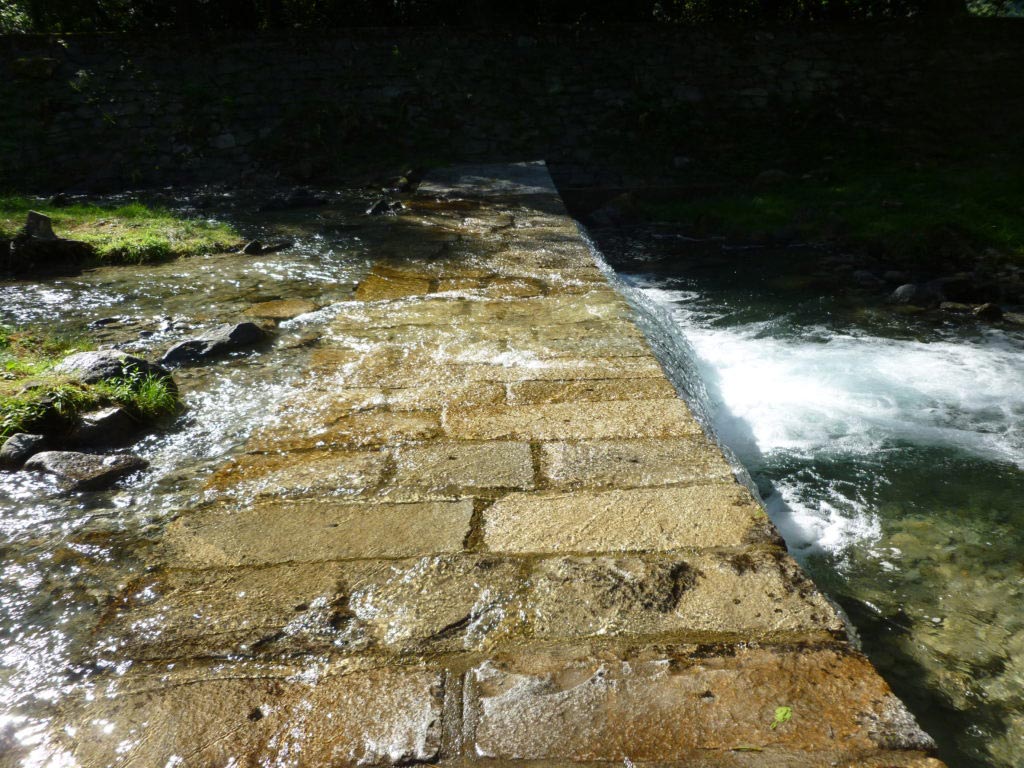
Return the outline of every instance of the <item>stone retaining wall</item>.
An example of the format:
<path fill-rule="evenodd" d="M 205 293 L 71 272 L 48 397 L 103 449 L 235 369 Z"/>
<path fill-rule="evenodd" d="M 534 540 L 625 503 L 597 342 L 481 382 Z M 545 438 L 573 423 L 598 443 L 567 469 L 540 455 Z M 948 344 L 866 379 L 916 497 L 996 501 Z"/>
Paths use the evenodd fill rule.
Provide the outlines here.
<path fill-rule="evenodd" d="M 731 33 L 655 27 L 606 28 L 587 31 L 558 28 L 506 33 L 412 29 L 369 29 L 319 35 L 304 32 L 238 37 L 126 36 L 0 37 L 0 186 L 95 189 L 169 182 L 229 181 L 284 175 L 291 180 L 324 179 L 370 161 L 398 166 L 404 161 L 548 158 L 560 185 L 621 184 L 602 161 L 622 148 L 648 149 L 651 126 L 670 136 L 675 126 L 711 126 L 800 103 L 830 101 L 841 112 L 904 110 L 942 97 L 961 110 L 1020 97 L 1024 46 L 1023 24 L 976 21 L 940 31 L 904 25 L 849 29 Z M 650 147 L 668 171 L 673 171 L 673 147 Z"/>

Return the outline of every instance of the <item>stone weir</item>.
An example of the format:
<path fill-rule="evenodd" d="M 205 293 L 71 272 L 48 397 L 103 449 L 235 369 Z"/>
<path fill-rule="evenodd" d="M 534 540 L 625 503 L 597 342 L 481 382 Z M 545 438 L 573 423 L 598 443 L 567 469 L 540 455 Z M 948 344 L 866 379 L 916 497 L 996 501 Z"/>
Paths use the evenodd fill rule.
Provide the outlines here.
<path fill-rule="evenodd" d="M 930 740 L 864 657 L 849 644 L 841 618 L 787 554 L 771 522 L 673 389 L 634 321 L 633 311 L 600 270 L 541 164 L 458 169 L 427 179 L 394 225 L 413 227 L 438 246 L 432 258 L 383 256 L 334 316 L 298 390 L 234 460 L 214 473 L 205 492 L 213 501 L 182 512 L 157 542 L 152 566 L 109 608 L 96 630 L 97 655 L 112 662 L 83 698 L 64 706 L 53 733 L 67 764 L 86 766 L 326 766 L 415 764 L 523 766 L 656 764 L 700 768 L 856 766 L 938 768 Z"/>

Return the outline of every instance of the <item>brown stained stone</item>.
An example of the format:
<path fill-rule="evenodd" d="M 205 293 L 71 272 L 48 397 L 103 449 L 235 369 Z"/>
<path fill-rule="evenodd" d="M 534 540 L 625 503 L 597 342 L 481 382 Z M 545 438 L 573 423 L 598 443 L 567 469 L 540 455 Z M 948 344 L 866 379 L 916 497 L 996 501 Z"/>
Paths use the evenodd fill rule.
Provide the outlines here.
<path fill-rule="evenodd" d="M 75 736 L 59 735 L 66 746 L 53 749 L 64 757 L 51 764 L 129 768 L 154 768 L 164 766 L 289 766 L 315 768 L 323 766 L 402 765 L 436 759 L 440 746 L 440 725 L 445 673 L 419 666 L 357 670 L 352 671 L 312 665 L 271 667 L 242 664 L 138 669 L 101 687 L 92 699 L 67 706 L 60 717 Z"/>
<path fill-rule="evenodd" d="M 445 414 L 444 429 L 449 436 L 459 439 L 494 440 L 501 439 L 549 441 L 681 437 L 700 434 L 702 430 L 684 403 L 677 399 L 640 401 L 574 402 L 516 406 L 487 407 L 472 409 L 450 409 Z"/>
<path fill-rule="evenodd" d="M 355 300 L 364 302 L 399 299 L 414 296 L 424 295 L 430 292 L 431 284 L 429 279 L 380 274 L 372 271 L 366 278 L 359 283 L 355 293 Z"/>
<path fill-rule="evenodd" d="M 498 500 L 485 512 L 484 543 L 490 551 L 525 553 L 617 552 L 645 552 L 708 547 L 731 547 L 774 540 L 774 531 L 764 512 L 744 487 L 733 484 L 626 490 L 582 491 L 571 493 L 512 493 Z"/>
<path fill-rule="evenodd" d="M 482 277 L 448 277 L 439 279 L 437 285 L 437 292 L 450 292 L 473 291 L 483 288 L 486 280 Z"/>
<path fill-rule="evenodd" d="M 399 486 L 413 486 L 436 490 L 497 488 L 520 489 L 532 489 L 534 482 L 530 444 L 521 442 L 456 443 L 436 442 L 428 444 L 404 447 L 397 452 L 393 484 Z"/>
<path fill-rule="evenodd" d="M 350 329 L 360 331 L 370 328 L 393 328 L 407 326 L 445 326 L 464 313 L 468 312 L 471 301 L 467 299 L 444 296 L 419 297 L 414 301 L 373 304 L 355 301 L 344 303 L 331 323 L 331 327 L 336 330 Z"/>
<path fill-rule="evenodd" d="M 401 411 L 395 412 L 384 409 L 374 409 L 365 411 L 356 411 L 327 424 L 320 423 L 307 429 L 297 429 L 295 424 L 280 421 L 254 435 L 247 444 L 247 448 L 253 452 L 287 451 L 335 447 L 366 448 L 429 439 L 440 434 L 440 416 L 436 413 L 421 411 Z"/>
<path fill-rule="evenodd" d="M 268 658 L 283 654 L 412 653 L 454 652 L 478 649 L 518 619 L 524 582 L 519 562 L 487 556 L 458 555 L 393 561 L 379 560 L 186 570 L 166 569 L 147 574 L 130 584 L 106 614 L 97 631 L 97 648 L 102 654 L 137 660 L 242 657 Z"/>
<path fill-rule="evenodd" d="M 471 751 L 481 757 L 525 760 L 594 761 L 676 761 L 695 750 L 728 752 L 744 748 L 847 755 L 881 749 L 931 749 L 932 743 L 863 656 L 841 649 L 739 649 L 733 655 L 653 660 L 580 660 L 567 662 L 538 655 L 482 664 L 470 673 L 466 729 Z M 792 708 L 792 719 L 773 728 L 775 708 L 783 705 Z"/>
<path fill-rule="evenodd" d="M 317 310 L 318 306 L 311 301 L 300 299 L 284 299 L 258 303 L 251 306 L 245 311 L 246 315 L 252 317 L 279 320 L 290 319 Z"/>
<path fill-rule="evenodd" d="M 513 405 L 524 405 L 569 402 L 586 402 L 620 400 L 648 400 L 673 398 L 676 394 L 671 384 L 663 377 L 651 378 L 615 379 L 602 380 L 595 379 L 560 381 L 523 381 L 513 382 L 508 385 L 508 404 Z"/>
<path fill-rule="evenodd" d="M 543 287 L 537 280 L 521 277 L 499 277 L 489 280 L 483 292 L 490 298 L 531 298 L 539 296 L 543 293 Z"/>
<path fill-rule="evenodd" d="M 538 560 L 532 568 L 525 620 L 532 637 L 540 639 L 572 639 L 597 636 L 638 638 L 670 636 L 673 641 L 709 643 L 763 641 L 826 640 L 844 633 L 842 621 L 793 560 L 780 551 L 753 551 L 734 555 L 703 553 L 680 555 L 561 557 Z"/>
<path fill-rule="evenodd" d="M 545 359 L 527 351 L 507 353 L 502 360 L 496 360 L 490 363 L 451 365 L 444 367 L 444 374 L 466 381 L 484 381 L 513 382 L 529 380 L 547 381 L 581 379 L 643 379 L 664 376 L 662 369 L 653 357 L 583 358 L 555 358 Z"/>
<path fill-rule="evenodd" d="M 365 493 L 380 484 L 387 459 L 381 452 L 322 451 L 314 453 L 242 454 L 217 470 L 207 484 L 207 490 L 246 497 L 266 496 L 339 495 L 357 495 Z"/>
<path fill-rule="evenodd" d="M 188 513 L 169 526 L 161 543 L 165 562 L 185 567 L 323 561 L 362 558 L 398 558 L 459 552 L 469 531 L 472 501 L 412 503 L 349 503 L 314 500 L 261 502 L 241 511 L 214 508 Z"/>
<path fill-rule="evenodd" d="M 704 436 L 686 438 L 650 440 L 598 441 L 546 443 L 540 447 L 541 473 L 549 487 L 576 488 L 618 487 L 623 488 L 679 484 L 716 482 L 732 484 L 734 480 L 732 471 L 719 449 Z"/>
<path fill-rule="evenodd" d="M 509 324 L 534 323 L 542 319 L 543 324 L 554 326 L 596 320 L 609 321 L 630 319 L 632 315 L 628 304 L 614 292 L 596 292 L 588 301 L 573 295 L 543 297 L 510 301 L 477 301 L 469 303 L 468 314 L 474 321 L 482 323 L 504 323 Z"/>

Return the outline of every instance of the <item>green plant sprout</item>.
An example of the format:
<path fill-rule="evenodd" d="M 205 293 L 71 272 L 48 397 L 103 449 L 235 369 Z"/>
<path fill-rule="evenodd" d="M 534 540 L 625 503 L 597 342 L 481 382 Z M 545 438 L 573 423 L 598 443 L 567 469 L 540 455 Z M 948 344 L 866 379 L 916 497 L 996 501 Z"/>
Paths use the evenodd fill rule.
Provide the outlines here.
<path fill-rule="evenodd" d="M 787 706 L 780 706 L 775 708 L 774 719 L 770 726 L 773 731 L 780 725 L 791 720 L 792 716 L 792 708 Z"/>

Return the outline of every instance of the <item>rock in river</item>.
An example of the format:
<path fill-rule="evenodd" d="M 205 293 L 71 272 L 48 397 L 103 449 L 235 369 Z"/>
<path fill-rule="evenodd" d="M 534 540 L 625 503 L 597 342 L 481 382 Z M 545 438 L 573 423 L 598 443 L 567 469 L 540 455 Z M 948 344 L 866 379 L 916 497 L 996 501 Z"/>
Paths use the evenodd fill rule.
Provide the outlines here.
<path fill-rule="evenodd" d="M 88 448 L 127 445 L 140 433 L 140 425 L 125 409 L 117 406 L 110 407 L 83 414 L 70 439 L 71 443 L 76 446 Z"/>
<path fill-rule="evenodd" d="M 889 297 L 890 303 L 910 305 L 921 307 L 931 307 L 938 306 L 945 298 L 939 285 L 932 283 L 923 283 L 919 284 L 907 283 L 896 288 Z"/>
<path fill-rule="evenodd" d="M 150 375 L 170 380 L 170 373 L 165 368 L 138 357 L 116 350 L 104 350 L 76 353 L 67 357 L 54 368 L 55 372 L 75 378 L 87 384 L 139 374 L 146 376 Z"/>
<path fill-rule="evenodd" d="M 8 438 L 0 447 L 0 468 L 15 469 L 19 467 L 33 455 L 41 451 L 46 444 L 46 436 L 38 434 L 17 433 Z"/>
<path fill-rule="evenodd" d="M 252 321 L 235 324 L 223 324 L 215 327 L 197 337 L 183 341 L 171 347 L 160 361 L 162 365 L 182 365 L 221 356 L 237 350 L 250 348 L 267 339 L 267 333 Z"/>
<path fill-rule="evenodd" d="M 138 457 L 126 454 L 98 455 L 64 451 L 46 451 L 32 456 L 24 465 L 25 470 L 40 471 L 55 476 L 63 488 L 68 491 L 91 490 L 101 490 L 109 487 L 122 477 L 147 467 L 149 463 Z"/>

